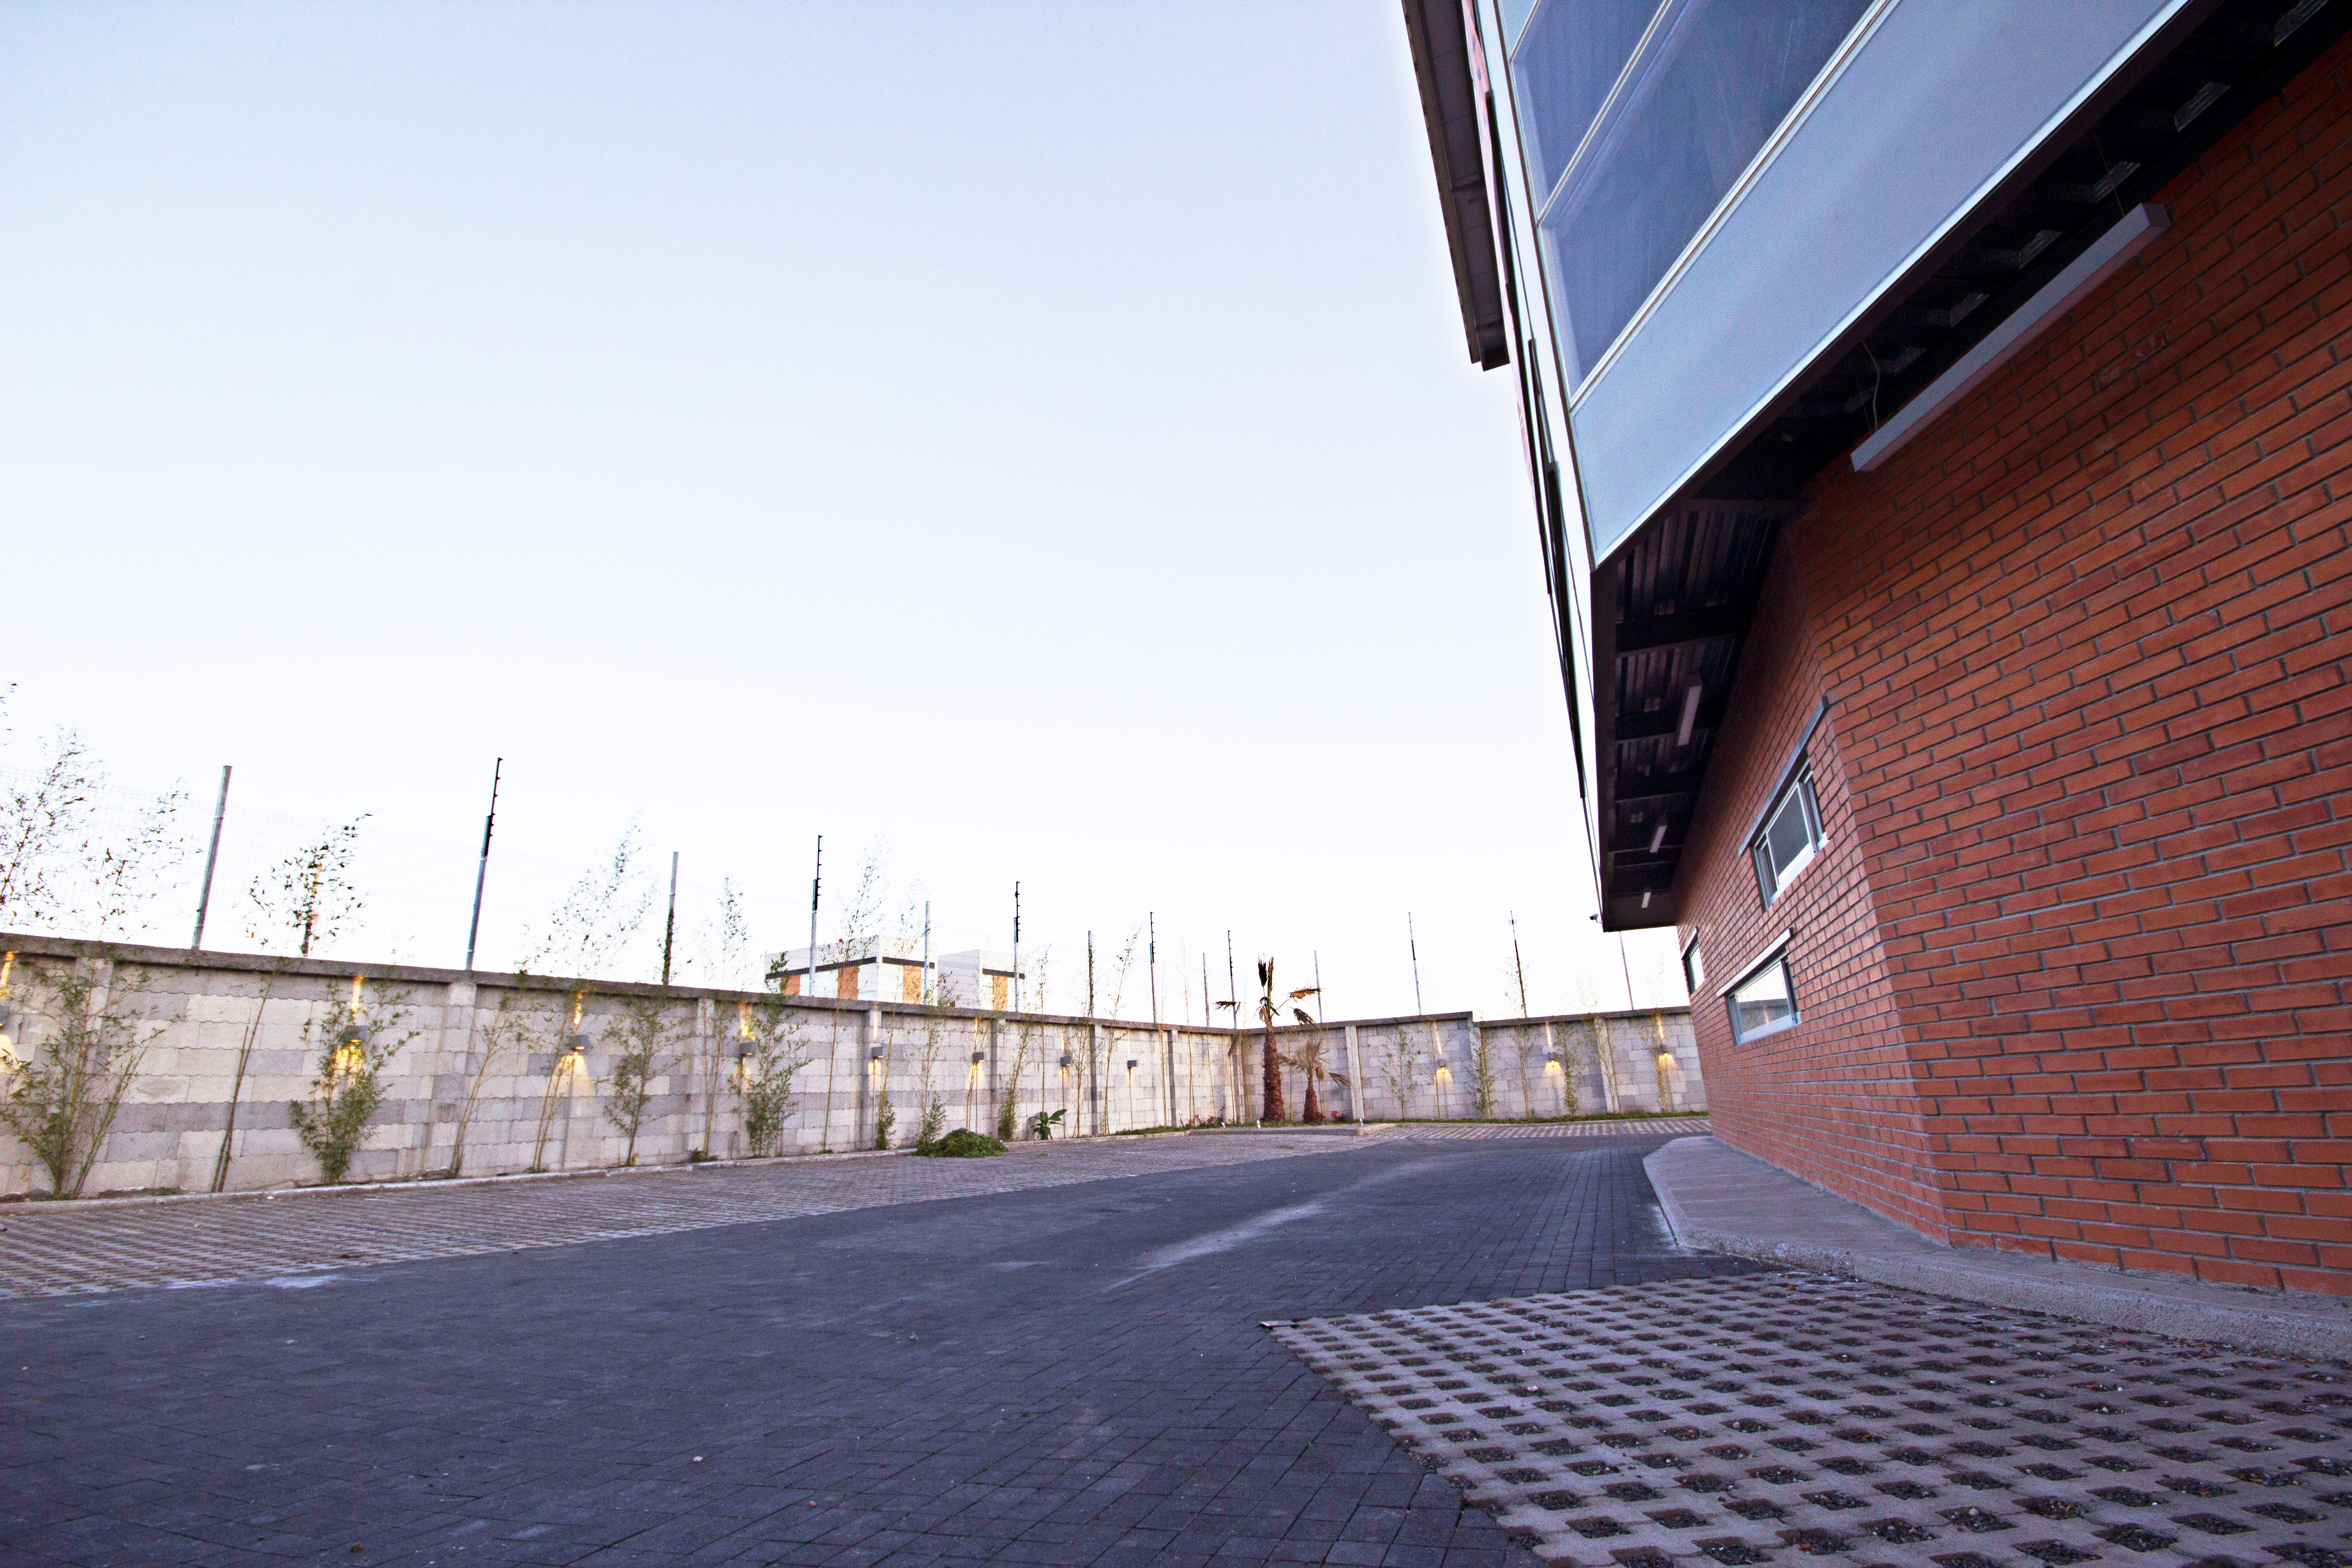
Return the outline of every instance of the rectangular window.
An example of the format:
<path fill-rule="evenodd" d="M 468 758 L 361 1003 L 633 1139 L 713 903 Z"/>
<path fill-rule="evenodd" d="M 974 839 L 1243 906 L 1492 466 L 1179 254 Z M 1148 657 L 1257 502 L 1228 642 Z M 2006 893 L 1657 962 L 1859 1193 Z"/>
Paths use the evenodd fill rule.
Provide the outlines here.
<path fill-rule="evenodd" d="M 1734 1039 L 1743 1042 L 1793 1026 L 1800 1019 L 1785 954 L 1780 952 L 1733 988 L 1727 998 Z"/>
<path fill-rule="evenodd" d="M 1809 767 L 1801 767 L 1771 807 L 1750 847 L 1763 903 L 1768 908 L 1814 856 L 1822 842 L 1822 831 Z"/>
<path fill-rule="evenodd" d="M 1705 984 L 1704 964 L 1697 940 L 1695 936 L 1683 951 L 1683 963 L 1688 994 L 1695 997 L 1700 994 Z"/>

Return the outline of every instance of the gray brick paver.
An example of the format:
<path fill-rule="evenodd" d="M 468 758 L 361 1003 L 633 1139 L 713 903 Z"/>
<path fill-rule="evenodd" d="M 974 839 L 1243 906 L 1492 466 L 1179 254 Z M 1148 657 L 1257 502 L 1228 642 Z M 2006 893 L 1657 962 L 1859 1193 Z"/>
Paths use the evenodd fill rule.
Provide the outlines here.
<path fill-rule="evenodd" d="M 198 1236 L 215 1270 L 236 1272 L 238 1226 L 256 1228 L 268 1279 L 309 1270 L 327 1282 L 303 1290 L 239 1283 L 178 1291 L 115 1289 L 0 1302 L 0 1338 L 38 1341 L 37 1373 L 0 1377 L 0 1518 L 84 1516 L 87 1561 L 226 1561 L 251 1540 L 354 1565 L 413 1554 L 448 1563 L 1048 1561 L 1026 1549 L 1060 1544 L 1082 1563 L 1324 1561 L 1375 1506 L 1426 1517 L 1443 1551 L 1510 1555 L 1502 1533 L 1258 1329 L 1260 1320 L 1461 1300 L 1528 1278 L 1549 1289 L 1752 1268 L 1660 1250 L 1633 1140 L 1383 1136 L 1276 1147 L 1245 1137 L 1054 1149 L 1008 1184 L 986 1162 L 838 1161 L 877 1186 L 802 1217 L 821 1167 L 803 1165 L 86 1211 L 138 1217 L 104 1237 L 169 1249 Z M 1196 1237 L 1322 1193 L 1335 1217 L 1108 1292 L 1150 1247 Z M 105 1483 L 137 1480 L 162 1510 L 142 1525 L 106 1506 Z M 423 1239 L 441 1255 L 393 1267 L 316 1257 L 324 1245 L 376 1258 Z M 481 1227 L 520 1217 L 538 1237 L 612 1244 L 481 1243 Z M 69 1217 L 11 1208 L 5 1243 L 24 1220 Z M 45 1439 L 11 1452 L 26 1415 Z M 329 1226 L 302 1207 L 352 1206 Z M 368 1206 L 398 1199 L 373 1232 Z"/>

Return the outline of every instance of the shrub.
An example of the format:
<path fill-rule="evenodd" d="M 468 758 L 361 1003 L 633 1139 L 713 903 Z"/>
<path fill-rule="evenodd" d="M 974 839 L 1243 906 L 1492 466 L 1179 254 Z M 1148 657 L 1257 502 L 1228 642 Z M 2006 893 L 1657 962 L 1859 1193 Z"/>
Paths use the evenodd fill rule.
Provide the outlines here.
<path fill-rule="evenodd" d="M 1006 1153 L 1006 1145 L 997 1139 L 968 1130 L 958 1129 L 939 1139 L 917 1146 L 915 1153 L 929 1157 L 973 1158 Z"/>
<path fill-rule="evenodd" d="M 1033 1114 L 1028 1121 L 1033 1138 L 1048 1141 L 1053 1135 L 1053 1130 L 1064 1121 L 1066 1110 L 1058 1109 L 1049 1113 L 1041 1110 Z"/>
<path fill-rule="evenodd" d="M 404 994 L 389 994 L 378 986 L 373 1003 L 362 1000 L 362 983 L 355 978 L 350 998 L 332 1001 L 323 1016 L 313 1018 L 304 1030 L 320 1054 L 309 1103 L 289 1101 L 289 1120 L 304 1145 L 320 1164 L 324 1182 L 331 1185 L 343 1180 L 386 1093 L 380 1075 L 394 1055 L 420 1032 L 415 1029 L 395 1032 L 408 1016 Z"/>

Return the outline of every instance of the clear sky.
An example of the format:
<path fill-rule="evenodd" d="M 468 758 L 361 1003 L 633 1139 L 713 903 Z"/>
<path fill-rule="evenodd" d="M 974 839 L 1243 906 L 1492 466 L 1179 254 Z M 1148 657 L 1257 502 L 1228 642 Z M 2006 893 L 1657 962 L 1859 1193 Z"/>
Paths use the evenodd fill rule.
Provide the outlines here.
<path fill-rule="evenodd" d="M 47 725 L 77 726 L 127 786 L 185 780 L 205 804 L 222 762 L 237 765 L 231 820 L 350 818 L 436 866 L 426 898 L 460 907 L 400 956 L 454 963 L 491 758 L 507 758 L 499 831 L 495 925 L 638 822 L 647 848 L 684 862 L 688 925 L 722 872 L 751 889 L 761 946 L 803 942 L 810 841 L 826 834 L 831 898 L 873 846 L 899 886 L 932 901 L 943 945 L 1005 942 L 1014 879 L 1066 1007 L 1087 928 L 1110 947 L 1156 910 L 1166 969 L 1204 946 L 1276 954 L 1286 984 L 1318 953 L 1335 1016 L 1411 1009 L 1405 916 L 1414 916 L 1426 1005 L 1507 1011 L 1515 911 L 1537 1010 L 1624 1000 L 1617 942 L 1599 938 L 1508 378 L 1467 361 L 1402 20 L 1393 3 L 283 4 L 10 4 L 0 14 L 0 637 L 22 763 Z M 1680 1002 L 1668 936 L 1632 943 L 1638 1000 Z"/>

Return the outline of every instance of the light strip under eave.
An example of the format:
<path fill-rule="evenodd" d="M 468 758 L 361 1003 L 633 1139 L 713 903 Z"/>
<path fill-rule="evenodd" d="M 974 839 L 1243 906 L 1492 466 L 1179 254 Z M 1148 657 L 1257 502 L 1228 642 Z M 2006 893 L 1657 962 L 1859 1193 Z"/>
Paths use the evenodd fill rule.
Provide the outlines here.
<path fill-rule="evenodd" d="M 2135 208 L 1934 382 L 1852 452 L 1852 467 L 1858 472 L 1874 471 L 1952 405 L 1981 385 L 2050 325 L 2100 287 L 2171 223 L 2166 208 L 2150 202 Z"/>

